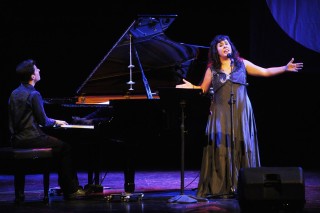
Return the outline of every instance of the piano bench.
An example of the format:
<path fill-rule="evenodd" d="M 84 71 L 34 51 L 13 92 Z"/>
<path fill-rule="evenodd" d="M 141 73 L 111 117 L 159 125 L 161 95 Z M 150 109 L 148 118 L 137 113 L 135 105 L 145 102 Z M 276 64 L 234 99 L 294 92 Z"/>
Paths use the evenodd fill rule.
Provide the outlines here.
<path fill-rule="evenodd" d="M 52 161 L 53 161 L 51 148 L 37 148 L 19 149 L 11 147 L 0 147 L 0 162 L 1 160 L 0 173 L 3 174 L 7 174 L 14 175 L 15 202 L 17 204 L 23 202 L 25 198 L 24 192 L 25 186 L 25 176 L 28 174 L 43 174 L 43 180 L 44 194 L 43 201 L 46 205 L 49 201 L 49 194 L 48 196 L 49 188 L 49 182 L 50 170 L 52 166 Z"/>

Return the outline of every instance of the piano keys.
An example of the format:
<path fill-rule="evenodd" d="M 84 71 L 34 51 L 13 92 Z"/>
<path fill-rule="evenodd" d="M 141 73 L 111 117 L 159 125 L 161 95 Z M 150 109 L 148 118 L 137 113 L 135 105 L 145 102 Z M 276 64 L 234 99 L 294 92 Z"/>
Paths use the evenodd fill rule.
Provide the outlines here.
<path fill-rule="evenodd" d="M 62 125 L 57 128 L 75 129 L 92 129 L 92 130 L 94 129 L 94 125 L 75 125 L 70 124 L 66 125 Z"/>

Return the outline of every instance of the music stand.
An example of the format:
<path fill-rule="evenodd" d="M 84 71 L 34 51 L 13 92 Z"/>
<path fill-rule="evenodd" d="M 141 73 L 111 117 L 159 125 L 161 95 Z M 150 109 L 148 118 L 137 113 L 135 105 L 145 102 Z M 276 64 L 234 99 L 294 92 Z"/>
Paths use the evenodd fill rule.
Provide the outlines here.
<path fill-rule="evenodd" d="M 181 110 L 181 126 L 180 124 L 181 135 L 181 178 L 180 195 L 174 196 L 167 201 L 170 203 L 195 203 L 199 201 L 205 202 L 209 201 L 205 198 L 201 198 L 190 195 L 184 195 L 184 162 L 185 136 L 185 110 L 187 103 L 189 104 L 198 100 L 199 101 L 201 97 L 202 91 L 201 89 L 191 89 L 169 88 L 161 88 L 159 91 L 160 100 L 167 106 L 174 107 L 180 106 Z"/>

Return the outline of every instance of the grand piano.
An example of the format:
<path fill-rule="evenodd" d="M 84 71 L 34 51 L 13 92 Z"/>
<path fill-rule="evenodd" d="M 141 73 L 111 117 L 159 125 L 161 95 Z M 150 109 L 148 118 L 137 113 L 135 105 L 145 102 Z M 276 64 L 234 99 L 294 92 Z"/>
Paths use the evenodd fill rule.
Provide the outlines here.
<path fill-rule="evenodd" d="M 114 143 L 119 145 L 119 152 L 112 155 L 110 160 L 117 158 L 124 161 L 124 171 L 125 179 L 124 188 L 126 193 L 135 191 L 134 174 L 138 163 L 147 163 L 150 159 L 154 158 L 159 151 L 164 150 L 161 161 L 175 162 L 175 166 L 179 164 L 180 131 L 179 126 L 180 107 L 161 100 L 161 90 L 175 89 L 175 85 L 181 83 L 183 77 L 196 84 L 200 83 L 205 71 L 207 52 L 208 47 L 181 43 L 172 40 L 164 33 L 178 16 L 174 15 L 139 15 L 115 43 L 108 53 L 101 60 L 77 90 L 75 96 L 62 102 L 55 99 L 46 99 L 46 110 L 58 110 L 60 114 L 64 111 L 67 121 L 72 122 L 70 118 L 75 116 L 83 118 L 93 114 L 92 120 L 93 130 L 84 129 L 88 132 L 94 131 L 95 140 L 104 143 Z M 208 111 L 209 98 L 199 93 L 199 99 L 196 104 L 192 104 L 187 107 L 187 127 L 190 140 L 200 140 L 198 136 L 203 135 Z M 169 152 L 176 153 L 176 158 L 166 159 Z M 115 152 L 107 148 L 106 152 L 103 156 Z M 73 138 L 80 134 L 67 134 Z M 143 162 L 137 161 L 142 154 Z M 80 125 L 70 125 L 71 129 Z M 167 150 L 161 148 L 167 146 Z"/>

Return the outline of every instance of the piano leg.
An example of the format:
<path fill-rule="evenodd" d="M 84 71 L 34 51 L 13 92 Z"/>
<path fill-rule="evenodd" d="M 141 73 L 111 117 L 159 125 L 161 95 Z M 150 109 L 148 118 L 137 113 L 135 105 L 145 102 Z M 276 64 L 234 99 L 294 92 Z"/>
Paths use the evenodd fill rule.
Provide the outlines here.
<path fill-rule="evenodd" d="M 124 179 L 125 179 L 124 188 L 125 193 L 134 193 L 135 189 L 135 158 L 136 146 L 126 145 L 125 148 L 126 160 L 125 158 Z"/>
<path fill-rule="evenodd" d="M 103 192 L 103 187 L 100 183 L 100 177 L 101 157 L 101 148 L 99 138 L 94 138 L 94 142 L 93 146 L 88 146 L 88 149 L 90 153 L 89 156 L 91 156 L 89 164 L 88 175 L 88 183 L 85 187 L 86 190 L 92 192 Z"/>
<path fill-rule="evenodd" d="M 135 185 L 134 180 L 135 171 L 131 170 L 130 172 L 130 170 L 126 170 L 125 173 L 125 180 L 124 187 L 125 193 L 134 193 L 135 189 Z"/>

